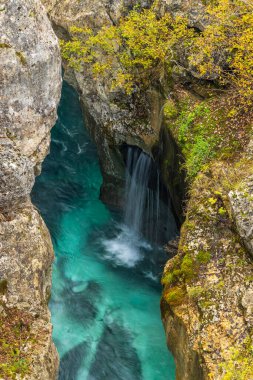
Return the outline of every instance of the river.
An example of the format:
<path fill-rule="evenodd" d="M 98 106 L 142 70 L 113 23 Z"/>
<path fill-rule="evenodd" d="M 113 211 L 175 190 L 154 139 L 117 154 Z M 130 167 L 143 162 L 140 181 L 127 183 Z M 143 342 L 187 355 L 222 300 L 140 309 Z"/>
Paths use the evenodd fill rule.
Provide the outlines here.
<path fill-rule="evenodd" d="M 56 257 L 53 269 L 52 294 L 50 304 L 53 327 L 53 338 L 61 358 L 59 380 L 175 380 L 174 360 L 166 346 L 165 336 L 161 322 L 159 305 L 161 292 L 159 277 L 164 259 L 159 260 L 159 250 L 154 251 L 150 244 L 132 234 L 130 228 L 124 225 L 122 215 L 110 211 L 99 199 L 99 191 L 102 181 L 96 149 L 84 126 L 78 95 L 72 87 L 64 82 L 60 105 L 58 111 L 58 120 L 52 131 L 52 139 L 50 153 L 44 161 L 41 175 L 36 180 L 32 195 L 33 202 L 39 209 L 51 233 Z"/>

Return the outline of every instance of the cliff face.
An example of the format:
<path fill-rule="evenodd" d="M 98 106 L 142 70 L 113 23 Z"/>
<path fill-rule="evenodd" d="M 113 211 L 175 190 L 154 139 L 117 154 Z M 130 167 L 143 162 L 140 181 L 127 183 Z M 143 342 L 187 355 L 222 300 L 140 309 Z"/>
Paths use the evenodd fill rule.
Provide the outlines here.
<path fill-rule="evenodd" d="M 35 177 L 40 171 L 40 166 L 48 151 L 50 139 L 50 130 L 56 121 L 56 111 L 61 91 L 61 67 L 58 43 L 42 5 L 39 1 L 8 0 L 1 2 L 0 22 L 2 33 L 0 44 L 1 107 L 0 172 L 0 284 L 1 332 L 0 377 L 6 379 L 21 375 L 28 379 L 55 379 L 58 367 L 58 357 L 51 339 L 52 328 L 47 304 L 50 295 L 51 283 L 51 267 L 54 256 L 50 236 L 42 219 L 30 200 L 30 193 L 33 186 Z"/>

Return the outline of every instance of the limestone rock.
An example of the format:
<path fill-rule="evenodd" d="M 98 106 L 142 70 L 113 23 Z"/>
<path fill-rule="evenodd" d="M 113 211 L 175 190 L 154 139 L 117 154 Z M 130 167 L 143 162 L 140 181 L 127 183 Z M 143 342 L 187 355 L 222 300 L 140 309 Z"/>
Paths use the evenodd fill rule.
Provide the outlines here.
<path fill-rule="evenodd" d="M 47 153 L 50 138 L 49 133 L 55 121 L 57 105 L 59 100 L 61 83 L 60 75 L 61 71 L 59 50 L 57 38 L 51 30 L 51 26 L 41 3 L 37 0 L 28 1 L 18 0 L 1 0 L 3 9 L 0 13 L 0 23 L 2 32 L 0 44 L 0 54 L 1 70 L 0 74 L 1 92 L 0 107 L 1 137 L 6 136 L 19 151 L 26 156 L 35 164 L 40 164 Z"/>
<path fill-rule="evenodd" d="M 220 380 L 224 378 L 221 365 L 230 362 L 236 362 L 234 368 L 239 370 L 234 375 L 238 374 L 244 365 L 242 358 L 251 357 L 251 353 L 245 342 L 251 341 L 253 321 L 252 287 L 253 269 L 252 261 L 248 251 L 243 245 L 238 234 L 241 230 L 236 231 L 227 211 L 224 217 L 219 216 L 219 208 L 223 206 L 229 208 L 227 189 L 222 187 L 224 174 L 229 177 L 229 172 L 235 169 L 231 166 L 216 162 L 206 174 L 202 173 L 195 181 L 191 189 L 191 196 L 188 202 L 186 220 L 181 229 L 181 233 L 177 255 L 166 263 L 165 271 L 167 275 L 183 269 L 185 274 L 181 279 L 165 282 L 162 303 L 162 316 L 167 338 L 168 345 L 175 357 L 178 380 L 205 380 L 209 379 Z M 183 291 L 183 298 L 171 301 L 167 294 L 179 288 Z M 240 357 L 233 358 L 233 348 L 242 353 Z M 212 205 L 208 201 L 219 194 L 216 202 Z M 238 202 L 233 205 L 236 211 L 238 207 Z M 206 260 L 199 260 L 206 255 Z"/>
<path fill-rule="evenodd" d="M 54 256 L 50 236 L 44 223 L 37 211 L 31 203 L 29 195 L 34 183 L 35 175 L 39 173 L 41 164 L 49 150 L 50 131 L 56 120 L 56 112 L 61 90 L 61 63 L 58 42 L 48 19 L 44 8 L 39 0 L 0 0 L 0 25 L 1 29 L 0 52 L 0 126 L 1 130 L 0 143 L 0 270 L 1 336 L 11 331 L 4 327 L 14 319 L 29 321 L 28 331 L 34 338 L 26 341 L 20 348 L 20 356 L 28 354 L 29 360 L 29 374 L 23 373 L 26 380 L 52 380 L 56 378 L 58 366 L 58 356 L 52 341 L 52 328 L 47 304 L 50 295 L 51 283 L 51 267 Z M 18 373 L 12 373 L 12 377 L 21 378 Z M 13 371 L 12 367 L 6 363 L 8 371 Z M 1 358 L 5 348 L 1 347 Z M 21 343 L 17 340 L 17 347 Z"/>
<path fill-rule="evenodd" d="M 5 145 L 0 145 L 0 209 L 5 209 L 13 207 L 28 197 L 32 189 L 34 183 L 35 175 L 34 177 L 33 163 L 25 156 L 21 154 L 9 143 Z"/>
<path fill-rule="evenodd" d="M 253 218 L 253 177 L 250 177 L 245 184 L 245 188 L 242 190 L 237 190 L 229 192 L 229 198 L 234 218 L 236 223 L 237 229 L 244 243 L 253 257 L 253 226 L 252 222 Z"/>
<path fill-rule="evenodd" d="M 13 211 L 3 215 L 0 225 L 0 235 L 1 239 L 0 254 L 0 278 L 7 280 L 7 286 L 4 295 L 6 303 L 9 307 L 15 307 L 17 304 L 21 309 L 37 313 L 47 313 L 47 302 L 50 296 L 51 280 L 51 267 L 54 256 L 52 245 L 49 233 L 44 223 L 37 210 L 29 203 L 21 205 Z"/>

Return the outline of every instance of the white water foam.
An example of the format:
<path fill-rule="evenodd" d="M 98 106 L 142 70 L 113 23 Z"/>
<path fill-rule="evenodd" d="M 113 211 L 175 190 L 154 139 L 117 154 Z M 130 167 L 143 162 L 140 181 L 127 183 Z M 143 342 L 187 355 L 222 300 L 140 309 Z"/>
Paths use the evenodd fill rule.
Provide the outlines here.
<path fill-rule="evenodd" d="M 116 265 L 121 265 L 127 267 L 133 267 L 144 258 L 143 249 L 148 250 L 152 249 L 148 243 L 142 239 L 132 230 L 128 226 L 124 225 L 119 225 L 119 232 L 115 238 L 109 239 L 105 239 L 101 242 L 106 251 L 105 258 L 114 261 Z"/>

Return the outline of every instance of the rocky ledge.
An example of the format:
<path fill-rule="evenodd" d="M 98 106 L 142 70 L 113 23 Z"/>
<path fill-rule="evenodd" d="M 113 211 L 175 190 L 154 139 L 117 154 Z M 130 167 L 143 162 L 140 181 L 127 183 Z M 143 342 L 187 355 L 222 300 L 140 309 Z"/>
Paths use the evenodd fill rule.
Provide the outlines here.
<path fill-rule="evenodd" d="M 1 108 L 0 120 L 1 124 L 0 149 L 0 314 L 1 339 L 0 344 L 0 379 L 22 378 L 32 380 L 51 380 L 56 378 L 58 367 L 58 356 L 51 337 L 52 329 L 48 307 L 51 285 L 51 268 L 54 255 L 49 233 L 41 217 L 30 201 L 30 194 L 36 176 L 40 171 L 41 163 L 48 152 L 50 140 L 50 130 L 56 121 L 56 111 L 61 91 L 61 64 L 58 43 L 42 5 L 38 0 L 25 1 L 21 0 L 1 0 L 0 5 L 0 22 L 2 33 L 0 42 Z"/>

